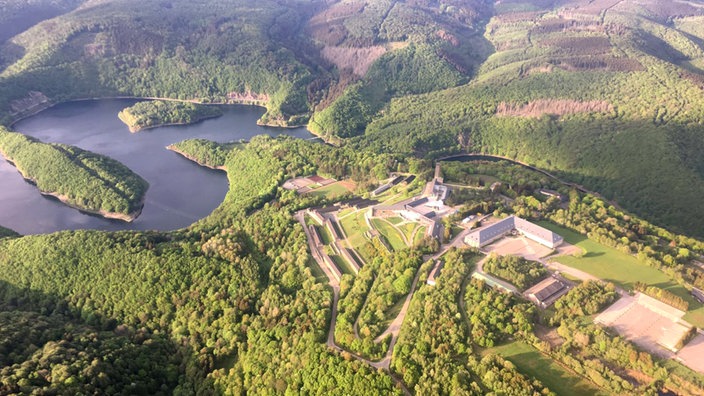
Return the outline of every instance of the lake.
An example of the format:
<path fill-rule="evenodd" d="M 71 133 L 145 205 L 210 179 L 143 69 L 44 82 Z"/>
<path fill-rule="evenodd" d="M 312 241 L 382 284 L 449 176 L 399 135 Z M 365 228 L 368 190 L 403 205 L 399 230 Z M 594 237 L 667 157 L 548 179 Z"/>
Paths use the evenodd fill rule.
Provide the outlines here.
<path fill-rule="evenodd" d="M 53 107 L 15 124 L 12 129 L 43 141 L 68 144 L 111 157 L 121 162 L 148 181 L 150 185 L 142 213 L 132 224 L 85 214 L 66 206 L 54 199 L 42 196 L 36 187 L 24 181 L 15 168 L 0 157 L 0 225 L 26 235 L 78 229 L 123 230 L 160 230 L 165 231 L 183 228 L 208 215 L 222 202 L 228 189 L 227 177 L 224 172 L 204 168 L 166 149 L 167 145 L 191 138 L 203 138 L 219 142 L 235 141 L 263 134 L 274 136 L 283 134 L 299 138 L 315 137 L 304 128 L 285 129 L 257 126 L 256 122 L 264 112 L 264 108 L 236 105 L 223 107 L 224 115 L 218 118 L 206 120 L 192 125 L 163 127 L 132 133 L 117 117 L 118 112 L 138 101 L 121 99 L 69 102 Z"/>

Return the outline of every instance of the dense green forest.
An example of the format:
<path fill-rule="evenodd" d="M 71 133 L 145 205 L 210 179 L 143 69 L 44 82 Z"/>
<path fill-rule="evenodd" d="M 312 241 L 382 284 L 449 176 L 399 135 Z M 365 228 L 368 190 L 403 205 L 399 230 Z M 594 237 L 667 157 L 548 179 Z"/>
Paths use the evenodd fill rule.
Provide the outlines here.
<path fill-rule="evenodd" d="M 60 144 L 47 144 L 18 133 L 9 132 L 0 127 L 0 153 L 18 169 L 25 179 L 31 180 L 41 192 L 55 196 L 64 202 L 79 209 L 110 217 L 131 221 L 140 213 L 148 186 L 146 181 L 116 160 L 71 146 Z"/>
<path fill-rule="evenodd" d="M 209 140 L 203 139 L 191 139 L 173 144 L 166 148 L 179 153 L 190 159 L 197 160 L 199 164 L 208 167 L 218 169 L 224 168 L 230 150 L 240 145 L 239 143 L 225 144 L 219 144 Z"/>
<path fill-rule="evenodd" d="M 189 103 L 170 101 L 146 101 L 144 102 L 139 102 L 119 112 L 118 116 L 129 128 L 132 133 L 141 130 L 166 125 L 178 124 L 176 125 L 195 123 L 204 119 L 222 116 L 222 111 L 219 107 L 199 105 L 193 103 Z"/>
<path fill-rule="evenodd" d="M 558 2 L 538 0 L 405 0 L 284 0 L 243 1 L 32 0 L 0 3 L 0 120 L 6 125 L 47 105 L 71 99 L 114 96 L 153 97 L 211 103 L 249 103 L 268 107 L 260 123 L 275 125 L 304 125 L 339 147 L 287 138 L 254 137 L 250 142 L 223 144 L 193 138 L 170 147 L 198 164 L 226 170 L 230 188 L 222 204 L 207 217 L 182 230 L 170 232 L 65 231 L 47 235 L 20 236 L 0 226 L 0 394 L 326 394 L 549 395 L 558 391 L 501 355 L 497 349 L 518 342 L 594 387 L 613 394 L 655 395 L 667 388 L 679 394 L 701 394 L 704 378 L 676 362 L 660 360 L 591 322 L 590 318 L 619 297 L 612 284 L 582 282 L 546 312 L 470 277 L 482 255 L 472 249 L 449 249 L 434 287 L 424 283 L 432 266 L 426 246 L 389 253 L 375 241 L 364 245 L 372 259 L 356 276 L 341 276 L 335 341 L 343 352 L 327 346 L 334 291 L 321 278 L 302 228 L 292 215 L 301 209 L 330 204 L 332 199 L 282 189 L 288 178 L 318 174 L 353 181 L 362 196 L 395 172 L 416 174 L 420 183 L 431 178 L 433 160 L 463 151 L 497 154 L 534 164 L 572 182 L 603 193 L 607 200 L 571 189 L 546 176 L 506 163 L 445 163 L 442 171 L 446 181 L 471 187 L 453 192 L 448 203 L 464 204 L 456 218 L 479 213 L 511 213 L 564 226 L 584 238 L 615 249 L 665 274 L 684 296 L 645 283 L 637 287 L 677 306 L 693 301 L 687 289 L 704 287 L 704 270 L 693 261 L 702 255 L 704 172 L 702 122 L 704 57 L 701 9 L 684 1 L 660 7 L 655 0 L 610 2 L 575 1 L 566 9 Z M 42 189 L 71 197 L 73 205 L 109 211 L 135 211 L 148 184 L 115 161 L 65 145 L 43 143 L 1 129 L 0 149 Z M 542 265 L 520 259 L 489 257 L 483 268 L 525 289 L 547 275 Z M 384 357 L 392 337 L 377 341 L 409 292 L 413 294 L 386 372 L 364 362 Z M 146 117 L 158 112 L 157 125 L 212 107 L 146 101 L 134 111 Z M 565 203 L 539 195 L 539 188 L 558 189 L 569 198 Z M 504 182 L 495 192 L 484 189 L 495 181 Z M 410 285 L 416 273 L 420 277 L 415 292 Z"/>
<path fill-rule="evenodd" d="M 243 148 L 231 151 L 226 163 L 231 188 L 222 205 L 209 217 L 187 230 L 173 233 L 151 233 L 78 231 L 0 241 L 1 295 L 6 304 L 22 306 L 21 310 L 47 316 L 46 321 L 70 320 L 98 333 L 94 348 L 103 348 L 110 354 L 122 354 L 119 344 L 130 339 L 127 335 L 145 333 L 155 336 L 154 347 L 134 349 L 134 365 L 146 360 L 154 365 L 139 372 L 137 384 L 145 389 L 165 389 L 165 393 L 224 393 L 288 391 L 307 393 L 329 390 L 350 394 L 370 392 L 385 394 L 398 392 L 390 378 L 358 362 L 346 360 L 326 348 L 323 343 L 329 317 L 331 292 L 311 275 L 305 235 L 289 213 L 306 201 L 277 187 L 288 176 L 317 169 L 329 169 L 353 157 L 355 165 L 362 162 L 355 152 L 337 152 L 331 157 L 326 146 L 285 139 L 257 138 Z M 14 386 L 64 386 L 35 376 L 43 367 L 26 364 L 27 369 L 6 374 Z M 69 384 L 86 394 L 94 385 L 84 372 L 94 359 L 89 355 L 73 363 L 79 372 Z M 129 377 L 105 377 L 106 383 L 129 393 Z M 176 373 L 169 372 L 169 363 L 158 364 L 169 356 L 179 359 Z M 384 157 L 370 158 L 367 167 L 383 166 Z M 79 344 L 71 347 L 77 351 L 89 347 Z M 179 351 L 164 354 L 164 348 Z M 277 195 L 277 202 L 268 202 Z"/>

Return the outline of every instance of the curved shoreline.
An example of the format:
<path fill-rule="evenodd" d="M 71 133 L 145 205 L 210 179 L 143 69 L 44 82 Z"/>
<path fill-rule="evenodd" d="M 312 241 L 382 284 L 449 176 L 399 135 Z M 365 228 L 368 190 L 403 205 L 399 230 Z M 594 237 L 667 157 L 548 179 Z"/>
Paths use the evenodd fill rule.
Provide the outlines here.
<path fill-rule="evenodd" d="M 177 126 L 192 125 L 204 121 L 208 119 L 212 119 L 217 118 L 222 116 L 222 114 L 217 114 L 219 115 L 205 116 L 203 117 L 191 122 L 173 123 L 166 123 L 147 126 L 141 127 L 133 127 L 126 124 L 128 128 L 131 133 L 137 133 L 143 131 L 157 128 L 162 127 L 173 126 Z M 120 120 L 124 122 L 120 117 Z"/>
<path fill-rule="evenodd" d="M 102 97 L 92 97 L 71 99 L 55 102 L 50 100 L 46 102 L 42 103 L 31 109 L 27 113 L 15 118 L 10 114 L 11 120 L 7 125 L 8 128 L 12 128 L 19 122 L 60 104 L 65 103 L 89 101 L 110 100 L 117 100 L 121 99 L 134 100 L 157 100 L 197 104 L 207 106 L 226 106 L 233 105 L 254 106 L 263 108 L 268 111 L 265 101 L 257 100 L 229 100 L 225 102 L 211 102 L 207 103 L 196 99 L 179 99 L 160 97 L 124 96 L 104 96 Z M 257 125 L 278 128 L 292 128 L 307 127 L 307 124 L 293 125 L 283 125 L 271 123 L 260 123 L 258 119 Z M 168 125 L 159 125 L 163 127 Z"/>
<path fill-rule="evenodd" d="M 213 166 L 205 163 L 182 151 L 177 148 L 172 144 L 167 146 L 166 145 L 166 149 L 175 153 L 176 153 L 200 166 L 214 170 L 217 170 L 227 172 L 226 166 Z"/>
<path fill-rule="evenodd" d="M 132 212 L 128 213 L 110 212 L 102 210 L 96 210 L 79 206 L 71 202 L 68 197 L 57 192 L 53 192 L 42 190 L 38 185 L 36 180 L 26 175 L 21 168 L 20 168 L 0 149 L 0 155 L 10 164 L 14 167 L 26 182 L 35 186 L 41 195 L 54 198 L 63 204 L 69 207 L 90 215 L 95 215 L 106 219 L 119 220 L 129 223 L 135 220 L 141 214 L 146 198 L 146 194 L 142 198 L 138 204 L 139 208 Z"/>

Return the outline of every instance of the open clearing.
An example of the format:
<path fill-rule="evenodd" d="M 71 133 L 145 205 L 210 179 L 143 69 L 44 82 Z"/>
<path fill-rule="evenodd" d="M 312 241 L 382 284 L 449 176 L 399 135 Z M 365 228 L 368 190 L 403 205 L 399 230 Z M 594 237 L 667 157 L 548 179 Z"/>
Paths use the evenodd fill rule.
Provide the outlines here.
<path fill-rule="evenodd" d="M 522 342 L 517 341 L 511 343 L 489 349 L 485 352 L 491 352 L 499 354 L 513 363 L 522 372 L 538 379 L 552 391 L 561 396 L 605 396 L 611 394 L 600 389 L 588 381 L 567 370 L 560 365 L 531 346 Z"/>
<path fill-rule="evenodd" d="M 585 251 L 584 257 L 564 256 L 556 257 L 555 261 L 580 270 L 595 276 L 605 281 L 611 282 L 627 290 L 634 290 L 634 283 L 638 281 L 667 290 L 686 300 L 690 307 L 683 319 L 700 328 L 704 328 L 704 306 L 695 299 L 691 295 L 685 288 L 669 278 L 665 273 L 642 263 L 632 256 L 590 240 L 585 236 L 548 222 L 542 221 L 540 225 L 561 235 L 566 242 L 577 246 Z"/>
<path fill-rule="evenodd" d="M 371 219 L 372 224 L 387 240 L 391 246 L 395 251 L 401 250 L 407 247 L 407 245 L 404 241 L 399 231 L 390 223 L 383 219 L 375 218 Z"/>
<path fill-rule="evenodd" d="M 316 196 L 322 196 L 332 198 L 346 194 L 353 190 L 354 186 L 349 184 L 351 183 L 344 181 L 339 181 L 334 183 L 314 189 L 308 192 L 307 191 L 307 195 Z"/>
<path fill-rule="evenodd" d="M 685 312 L 676 309 L 643 294 L 639 293 L 634 296 L 623 296 L 616 302 L 595 318 L 595 322 L 612 328 L 627 339 L 651 353 L 664 357 L 673 357 L 677 344 L 687 332 L 690 327 L 682 324 L 680 320 Z"/>
<path fill-rule="evenodd" d="M 550 254 L 553 250 L 523 236 L 507 236 L 485 247 L 484 250 L 490 253 L 495 253 L 502 256 L 509 255 L 520 256 L 528 260 L 535 261 Z"/>

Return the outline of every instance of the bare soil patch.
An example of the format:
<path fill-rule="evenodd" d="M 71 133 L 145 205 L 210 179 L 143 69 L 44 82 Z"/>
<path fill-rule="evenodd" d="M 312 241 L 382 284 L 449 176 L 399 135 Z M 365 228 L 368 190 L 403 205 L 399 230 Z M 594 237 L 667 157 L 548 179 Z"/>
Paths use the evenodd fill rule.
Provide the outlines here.
<path fill-rule="evenodd" d="M 579 101 L 564 99 L 540 99 L 524 104 L 513 104 L 502 102 L 497 106 L 496 116 L 515 116 L 531 118 L 538 118 L 546 114 L 560 116 L 578 113 L 606 113 L 613 112 L 614 108 L 611 104 L 605 101 Z"/>

